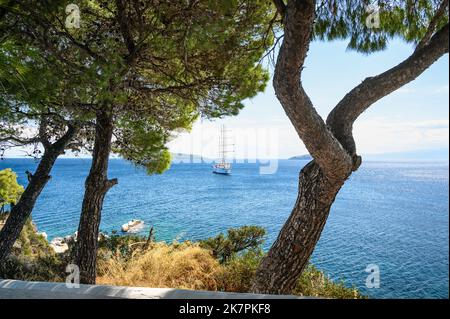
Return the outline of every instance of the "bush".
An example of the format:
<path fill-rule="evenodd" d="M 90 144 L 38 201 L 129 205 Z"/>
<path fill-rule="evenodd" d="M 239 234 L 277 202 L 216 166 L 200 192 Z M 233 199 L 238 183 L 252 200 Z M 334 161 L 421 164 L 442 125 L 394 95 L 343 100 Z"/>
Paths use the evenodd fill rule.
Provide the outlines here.
<path fill-rule="evenodd" d="M 45 238 L 41 235 L 37 234 L 36 229 L 31 220 L 32 219 L 28 219 L 17 240 L 13 248 L 12 253 L 5 262 L 0 265 L 0 278 L 35 281 L 63 281 L 65 277 L 65 266 L 67 263 L 62 257 L 56 255 Z"/>
<path fill-rule="evenodd" d="M 293 292 L 294 295 L 305 296 L 341 299 L 365 299 L 366 297 L 361 295 L 355 287 L 351 288 L 345 286 L 344 282 L 334 282 L 322 272 L 318 270 L 312 265 L 308 265 L 301 275 Z"/>
<path fill-rule="evenodd" d="M 222 233 L 215 237 L 200 241 L 200 247 L 211 250 L 214 256 L 219 259 L 221 263 L 225 263 L 238 254 L 247 250 L 252 250 L 259 249 L 264 241 L 265 231 L 263 228 L 256 226 L 246 226 L 235 229 L 235 228 L 229 229 L 225 237 Z"/>
<path fill-rule="evenodd" d="M 105 258 L 107 259 L 114 255 L 114 256 L 126 259 L 130 258 L 135 250 L 141 248 L 146 244 L 147 240 L 145 237 L 136 235 L 129 235 L 123 236 L 114 234 L 110 236 L 102 236 L 99 242 L 99 258 Z"/>
<path fill-rule="evenodd" d="M 251 288 L 251 284 L 264 253 L 260 250 L 250 250 L 239 256 L 236 256 L 222 266 L 222 271 L 218 274 L 219 290 L 230 292 L 238 292 L 242 293 L 249 292 Z"/>
<path fill-rule="evenodd" d="M 31 218 L 29 218 L 21 232 L 13 250 L 13 254 L 17 256 L 42 257 L 50 255 L 55 255 L 54 251 L 50 246 L 47 240 L 41 235 L 37 233 L 36 227 L 32 222 Z"/>
<path fill-rule="evenodd" d="M 27 256 L 20 256 L 10 255 L 5 262 L 0 265 L 0 278 L 30 281 L 64 282 L 67 275 L 65 272 L 66 262 L 54 255 L 40 256 L 35 258 Z"/>

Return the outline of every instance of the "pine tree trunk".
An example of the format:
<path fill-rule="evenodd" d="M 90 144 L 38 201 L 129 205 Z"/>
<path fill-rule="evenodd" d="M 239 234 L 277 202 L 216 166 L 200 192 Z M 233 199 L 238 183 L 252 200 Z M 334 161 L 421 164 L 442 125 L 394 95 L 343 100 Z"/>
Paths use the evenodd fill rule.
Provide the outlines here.
<path fill-rule="evenodd" d="M 396 66 L 378 75 L 366 79 L 347 94 L 331 112 L 326 124 L 317 112 L 302 84 L 302 73 L 312 37 L 317 6 L 314 0 L 298 0 L 296 1 L 275 1 L 278 12 L 283 16 L 284 36 L 279 53 L 273 81 L 275 92 L 286 113 L 314 161 L 307 165 L 300 174 L 299 195 L 292 213 L 278 237 L 259 267 L 252 288 L 253 292 L 275 294 L 283 294 L 290 293 L 294 287 L 299 276 L 307 264 L 326 222 L 331 207 L 338 192 L 352 171 L 356 171 L 361 164 L 361 159 L 356 152 L 356 146 L 352 132 L 354 123 L 361 114 L 377 101 L 415 79 L 441 57 L 449 51 L 449 27 L 448 23 L 430 37 L 425 37 L 411 56 Z M 438 20 L 448 6 L 448 1 L 441 4 L 440 14 L 436 13 L 434 20 Z"/>
<path fill-rule="evenodd" d="M 301 170 L 299 185 L 299 196 L 291 214 L 281 231 L 277 239 L 260 265 L 253 283 L 252 291 L 256 293 L 279 294 L 288 294 L 292 292 L 298 278 L 308 263 L 311 255 L 319 239 L 329 214 L 330 209 L 338 192 L 344 183 L 345 179 L 331 183 L 323 174 L 317 164 L 313 160 Z"/>
<path fill-rule="evenodd" d="M 69 127 L 68 132 L 56 142 L 45 149 L 42 159 L 40 161 L 36 171 L 30 180 L 24 192 L 20 198 L 17 204 L 13 206 L 6 222 L 0 233 L 0 262 L 4 261 L 10 253 L 14 244 L 18 238 L 28 218 L 30 217 L 38 197 L 50 179 L 51 178 L 50 173 L 59 155 L 63 153 L 67 145 L 76 133 L 76 129 L 73 127 Z"/>
<path fill-rule="evenodd" d="M 92 163 L 90 171 L 85 183 L 85 192 L 78 231 L 77 242 L 75 254 L 75 263 L 80 267 L 80 279 L 81 283 L 90 284 L 95 284 L 96 278 L 96 261 L 98 246 L 98 242 L 99 228 L 101 220 L 101 213 L 105 196 L 109 189 L 117 183 L 117 180 L 108 180 L 107 176 L 109 157 L 111 149 L 111 142 L 113 131 L 113 117 L 105 111 L 102 111 L 97 114 L 97 119 L 95 140 Z"/>

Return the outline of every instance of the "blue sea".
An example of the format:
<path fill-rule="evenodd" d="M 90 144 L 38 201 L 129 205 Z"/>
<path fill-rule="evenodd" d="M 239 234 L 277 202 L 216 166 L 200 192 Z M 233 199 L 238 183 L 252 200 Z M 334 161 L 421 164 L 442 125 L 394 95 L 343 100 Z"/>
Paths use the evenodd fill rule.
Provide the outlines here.
<path fill-rule="evenodd" d="M 413 162 L 365 162 L 359 171 L 352 176 L 339 194 L 319 243 L 312 258 L 313 263 L 335 280 L 343 280 L 348 286 L 356 286 L 366 295 L 376 298 L 449 298 L 449 163 Z M 111 160 L 109 176 L 119 178 L 119 184 L 108 193 L 104 207 L 101 226 L 102 231 L 119 230 L 121 225 L 132 219 L 141 219 L 145 221 L 145 234 L 152 225 L 156 230 L 157 239 L 166 241 L 205 238 L 225 231 L 229 228 L 245 225 L 259 225 L 265 227 L 268 233 L 265 248 L 269 248 L 289 214 L 297 197 L 298 173 L 306 161 L 280 161 L 278 172 L 272 175 L 259 175 L 259 164 L 235 164 L 232 176 L 213 175 L 209 164 L 175 164 L 163 175 L 149 176 L 141 169 L 121 160 Z M 53 171 L 52 178 L 39 199 L 33 214 L 33 218 L 40 231 L 45 231 L 50 238 L 72 234 L 77 230 L 84 187 L 84 180 L 90 165 L 90 159 L 59 159 Z M 25 170 L 34 170 L 37 164 L 31 159 L 9 159 L 0 162 L 0 169 L 11 167 L 17 172 L 21 183 L 26 184 Z M 380 288 L 366 288 L 366 267 L 371 264 L 378 265 L 380 273 Z"/>

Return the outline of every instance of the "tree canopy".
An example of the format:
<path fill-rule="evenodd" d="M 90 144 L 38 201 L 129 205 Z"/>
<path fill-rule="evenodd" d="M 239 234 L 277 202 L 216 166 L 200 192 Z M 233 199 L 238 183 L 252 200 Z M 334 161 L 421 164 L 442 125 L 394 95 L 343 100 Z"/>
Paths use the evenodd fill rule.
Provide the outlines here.
<path fill-rule="evenodd" d="M 337 39 L 349 40 L 348 48 L 366 53 L 386 49 L 389 41 L 394 38 L 398 38 L 408 42 L 417 44 L 425 39 L 429 40 L 432 34 L 443 27 L 448 21 L 448 13 L 445 7 L 448 1 L 432 0 L 411 1 L 407 0 L 348 0 L 344 1 L 334 0 L 317 1 L 316 8 L 316 20 L 314 26 L 314 38 L 330 41 Z"/>
<path fill-rule="evenodd" d="M 81 20 L 79 29 L 65 27 L 67 1 L 4 1 L 3 6 L 7 12 L 2 28 L 15 33 L 16 43 L 26 43 L 33 46 L 52 68 L 61 72 L 50 77 L 56 81 L 67 79 L 68 100 L 65 106 L 70 105 L 92 114 L 101 109 L 112 109 L 116 126 L 114 151 L 133 161 L 132 155 L 138 155 L 135 162 L 139 164 L 146 164 L 150 173 L 154 166 L 158 172 L 163 165 L 156 163 L 159 159 L 167 161 L 167 151 L 163 146 L 175 129 L 188 129 L 198 116 L 217 117 L 237 114 L 243 106 L 242 101 L 255 95 L 264 88 L 269 77 L 267 73 L 258 62 L 267 47 L 271 45 L 273 37 L 268 26 L 275 13 L 269 0 L 260 0 L 251 2 L 233 1 L 135 1 L 77 1 Z M 144 131 L 154 143 L 151 148 L 143 147 Z M 130 120 L 138 117 L 147 123 L 130 125 Z M 137 141 L 136 150 L 132 151 L 133 141 Z M 20 60 L 23 56 L 13 55 L 15 60 Z M 156 145 L 161 145 L 160 152 L 156 151 Z M 131 134 L 133 127 L 138 129 Z"/>
<path fill-rule="evenodd" d="M 242 1 L 232 0 L 184 1 L 133 0 L 97 1 L 85 0 L 77 1 L 80 21 L 72 27 L 65 23 L 67 1 L 23 1 L 2 1 L 6 19 L 0 29 L 8 30 L 16 44 L 25 43 L 37 51 L 50 70 L 62 70 L 61 76 L 55 75 L 55 80 L 68 79 L 66 100 L 57 106 L 84 114 L 93 124 L 91 137 L 93 162 L 85 184 L 86 189 L 80 219 L 77 262 L 81 267 L 83 281 L 92 283 L 95 279 L 96 238 L 104 196 L 119 181 L 107 178 L 108 160 L 111 150 L 137 165 L 146 166 L 148 173 L 161 173 L 169 166 L 170 156 L 166 144 L 176 129 L 189 129 L 199 115 L 212 118 L 238 114 L 243 107 L 242 101 L 254 96 L 265 88 L 269 75 L 259 62 L 267 48 L 274 42 L 271 27 L 276 13 L 269 0 Z"/>

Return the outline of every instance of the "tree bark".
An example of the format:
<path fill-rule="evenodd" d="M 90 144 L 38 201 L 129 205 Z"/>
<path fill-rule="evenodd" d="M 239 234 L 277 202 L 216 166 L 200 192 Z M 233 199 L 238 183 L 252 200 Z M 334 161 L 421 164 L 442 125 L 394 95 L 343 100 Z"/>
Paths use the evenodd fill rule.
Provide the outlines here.
<path fill-rule="evenodd" d="M 448 24 L 436 33 L 423 47 L 419 47 L 409 58 L 395 67 L 375 77 L 369 78 L 346 95 L 330 114 L 326 124 L 315 110 L 301 83 L 301 74 L 311 38 L 311 32 L 314 20 L 315 0 L 297 0 L 289 1 L 284 9 L 285 15 L 284 24 L 285 34 L 278 58 L 274 78 L 274 88 L 278 98 L 301 139 L 312 156 L 314 160 L 302 169 L 300 175 L 298 199 L 289 218 L 283 227 L 277 239 L 258 268 L 251 290 L 256 293 L 279 294 L 289 294 L 295 286 L 298 278 L 308 262 L 319 239 L 336 196 L 352 172 L 357 170 L 361 164 L 361 157 L 357 155 L 355 142 L 352 134 L 353 124 L 360 115 L 375 102 L 416 78 L 443 55 L 449 51 L 449 28 Z"/>
<path fill-rule="evenodd" d="M 24 192 L 20 198 L 17 204 L 13 206 L 6 222 L 0 233 L 0 262 L 3 262 L 7 258 L 11 251 L 14 244 L 18 238 L 27 220 L 31 215 L 32 211 L 39 196 L 43 189 L 51 178 L 50 173 L 59 155 L 63 153 L 66 147 L 75 135 L 77 130 L 73 127 L 69 126 L 68 130 L 63 137 L 53 144 L 47 144 L 42 158 L 40 161 L 36 171 L 30 180 Z"/>
<path fill-rule="evenodd" d="M 80 270 L 80 282 L 86 284 L 95 284 L 96 280 L 96 264 L 98 245 L 99 228 L 101 220 L 101 213 L 103 206 L 104 199 L 110 188 L 117 184 L 117 179 L 108 180 L 107 176 L 109 157 L 111 149 L 111 143 L 113 131 L 113 117 L 111 112 L 105 111 L 99 111 L 96 116 L 96 131 L 92 162 L 90 171 L 85 183 L 85 191 L 79 225 L 75 255 L 75 264 L 79 266 Z"/>
<path fill-rule="evenodd" d="M 259 267 L 252 286 L 252 291 L 256 293 L 287 294 L 294 288 L 296 280 L 307 264 L 326 222 L 331 206 L 335 199 L 337 193 L 351 173 L 353 166 L 352 159 L 348 153 L 334 136 L 316 110 L 301 84 L 301 72 L 309 47 L 315 15 L 315 1 L 311 0 L 289 1 L 286 8 L 284 40 L 278 58 L 274 78 L 274 86 L 276 94 L 299 136 L 312 156 L 315 159 L 301 170 L 299 185 L 299 195 L 293 210 L 278 237 Z"/>
<path fill-rule="evenodd" d="M 277 239 L 260 265 L 253 283 L 252 291 L 256 293 L 271 294 L 289 294 L 295 286 L 297 279 L 308 264 L 309 259 L 319 239 L 329 214 L 331 206 L 335 200 L 337 194 L 344 183 L 345 179 L 331 182 L 323 173 L 320 167 L 313 160 L 301 170 L 299 181 L 299 195 L 291 214 L 281 231 Z"/>

